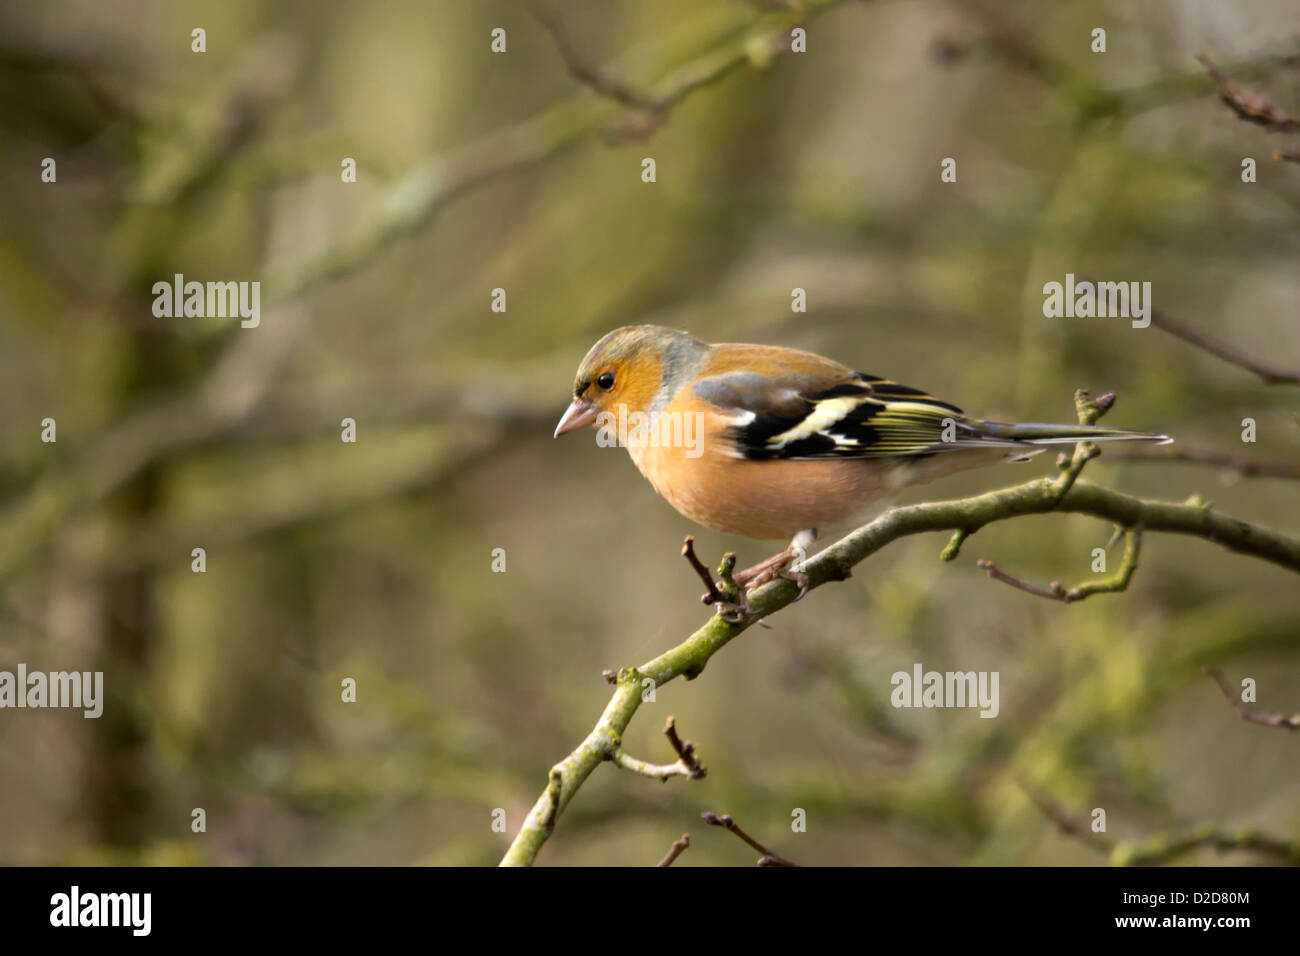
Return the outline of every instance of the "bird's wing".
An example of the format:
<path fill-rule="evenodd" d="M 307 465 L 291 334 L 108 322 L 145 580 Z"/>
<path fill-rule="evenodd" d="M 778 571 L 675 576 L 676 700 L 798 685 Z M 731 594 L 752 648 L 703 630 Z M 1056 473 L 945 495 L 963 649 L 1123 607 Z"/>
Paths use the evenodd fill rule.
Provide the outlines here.
<path fill-rule="evenodd" d="M 957 407 L 916 389 L 882 378 L 848 371 L 832 378 L 792 369 L 789 375 L 761 376 L 745 371 L 728 371 L 702 378 L 694 384 L 694 396 L 713 405 L 729 424 L 724 432 L 730 454 L 749 459 L 825 459 L 884 458 L 927 455 L 977 445 L 985 448 L 995 445 L 1015 447 L 1019 443 L 989 437 Z"/>

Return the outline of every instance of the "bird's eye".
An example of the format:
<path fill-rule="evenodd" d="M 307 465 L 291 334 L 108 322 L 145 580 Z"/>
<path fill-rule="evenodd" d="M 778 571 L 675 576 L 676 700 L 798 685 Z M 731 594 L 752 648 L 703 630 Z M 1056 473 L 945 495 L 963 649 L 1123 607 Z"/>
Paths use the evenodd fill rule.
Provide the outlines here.
<path fill-rule="evenodd" d="M 597 383 L 602 389 L 607 390 L 612 389 L 614 382 L 614 376 L 612 372 L 606 371 L 597 378 Z"/>

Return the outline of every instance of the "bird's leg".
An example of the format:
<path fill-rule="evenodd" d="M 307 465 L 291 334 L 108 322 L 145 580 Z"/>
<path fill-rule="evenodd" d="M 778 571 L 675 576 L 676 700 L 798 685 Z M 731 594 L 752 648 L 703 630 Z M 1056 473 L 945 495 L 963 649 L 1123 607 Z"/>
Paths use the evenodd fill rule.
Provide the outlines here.
<path fill-rule="evenodd" d="M 816 540 L 817 529 L 807 529 L 797 533 L 787 548 L 752 567 L 735 574 L 734 579 L 746 594 L 777 578 L 790 580 L 799 586 L 799 593 L 795 600 L 802 598 L 807 591 L 809 579 L 802 569 L 807 559 L 807 549 Z"/>

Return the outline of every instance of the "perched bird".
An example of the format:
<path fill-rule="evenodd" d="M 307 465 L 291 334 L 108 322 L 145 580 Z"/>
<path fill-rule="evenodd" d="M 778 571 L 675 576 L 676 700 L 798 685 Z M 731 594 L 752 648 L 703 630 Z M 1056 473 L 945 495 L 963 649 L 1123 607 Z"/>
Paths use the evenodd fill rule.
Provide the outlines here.
<path fill-rule="evenodd" d="M 757 539 L 789 539 L 790 547 L 734 577 L 747 590 L 780 575 L 806 584 L 806 578 L 786 566 L 816 539 L 817 529 L 865 521 L 898 489 L 978 465 L 1025 458 L 1042 450 L 1036 446 L 1105 440 L 1171 441 L 1166 436 L 1098 426 L 1000 423 L 969 418 L 957 407 L 914 388 L 860 372 L 811 352 L 766 345 L 705 343 L 686 332 L 653 325 L 620 327 L 601 338 L 584 357 L 575 376 L 572 401 L 557 425 L 555 436 L 596 424 L 602 444 L 625 444 L 637 468 L 678 512 L 712 530 Z"/>

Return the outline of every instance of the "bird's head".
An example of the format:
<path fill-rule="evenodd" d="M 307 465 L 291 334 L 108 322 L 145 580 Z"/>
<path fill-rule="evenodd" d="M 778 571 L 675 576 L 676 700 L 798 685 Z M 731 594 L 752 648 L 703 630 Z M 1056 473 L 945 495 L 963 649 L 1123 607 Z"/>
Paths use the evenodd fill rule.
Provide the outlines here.
<path fill-rule="evenodd" d="M 647 412 L 653 409 L 662 392 L 675 381 L 707 351 L 709 346 L 685 332 L 652 325 L 621 327 L 602 337 L 590 350 L 581 363 L 575 377 L 572 402 L 557 425 L 555 437 L 594 423 L 603 411 L 618 415 L 621 405 L 628 412 Z"/>

